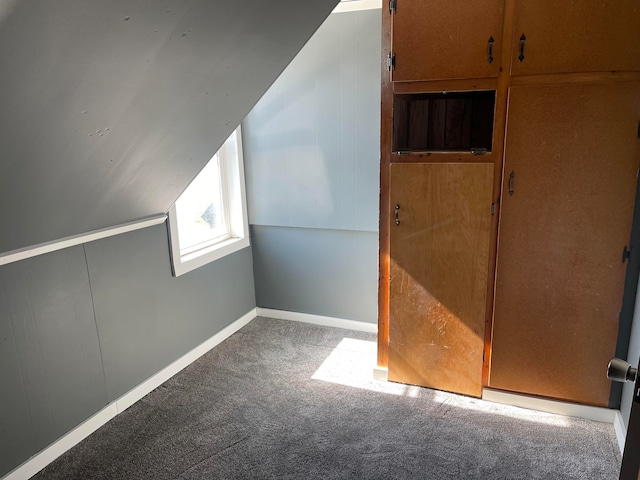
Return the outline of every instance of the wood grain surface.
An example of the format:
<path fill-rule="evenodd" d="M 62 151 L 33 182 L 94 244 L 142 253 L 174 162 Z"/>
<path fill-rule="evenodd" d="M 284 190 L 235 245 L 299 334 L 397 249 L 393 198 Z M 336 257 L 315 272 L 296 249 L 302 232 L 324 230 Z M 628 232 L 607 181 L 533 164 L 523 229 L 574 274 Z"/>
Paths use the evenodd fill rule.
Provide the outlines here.
<path fill-rule="evenodd" d="M 640 70 L 640 3 L 636 0 L 617 0 L 613 2 L 585 0 L 556 1 L 552 0 L 517 0 L 516 7 L 515 27 L 513 32 L 512 55 L 512 75 L 603 71 Z M 520 54 L 520 38 L 523 33 L 525 37 L 524 58 L 522 62 L 517 58 Z"/>
<path fill-rule="evenodd" d="M 392 164 L 390 168 L 390 263 L 389 380 L 481 397 L 486 296 L 491 220 L 491 202 L 493 186 L 493 164 Z M 395 224 L 395 204 L 400 206 L 398 210 L 399 225 Z"/>
<path fill-rule="evenodd" d="M 381 26 L 382 35 L 380 64 L 381 70 L 381 119 L 380 142 L 380 190 L 379 251 L 378 262 L 379 266 L 378 289 L 378 345 L 377 366 L 383 368 L 388 367 L 388 342 L 389 286 L 389 192 L 388 187 L 393 135 L 393 85 L 390 78 L 390 73 L 386 68 L 386 60 L 391 48 L 391 14 L 383 10 Z"/>
<path fill-rule="evenodd" d="M 396 57 L 396 66 L 392 74 L 392 81 L 415 81 L 420 80 L 494 77 L 498 75 L 500 54 L 502 46 L 502 32 L 504 0 L 479 0 L 472 2 L 461 0 L 452 0 L 445 2 L 433 0 L 400 0 L 393 18 L 393 30 L 392 49 Z M 490 64 L 488 60 L 488 42 L 491 36 L 494 40 L 492 55 L 494 59 Z"/>
<path fill-rule="evenodd" d="M 626 267 L 621 260 L 622 248 L 629 242 L 640 153 L 638 126 L 640 118 L 640 83 L 515 87 L 510 88 L 507 126 L 504 175 L 499 237 L 490 380 L 490 387 L 607 407 L 611 385 L 605 375 L 606 365 L 615 352 L 618 324 Z M 510 172 L 514 174 L 514 195 L 508 195 Z"/>

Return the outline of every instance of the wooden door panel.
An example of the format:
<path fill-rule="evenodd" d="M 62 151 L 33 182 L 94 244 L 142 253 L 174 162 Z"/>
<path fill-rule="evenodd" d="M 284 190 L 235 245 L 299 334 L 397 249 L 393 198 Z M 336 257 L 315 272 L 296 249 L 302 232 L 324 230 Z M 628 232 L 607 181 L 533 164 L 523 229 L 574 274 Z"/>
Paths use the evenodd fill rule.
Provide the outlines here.
<path fill-rule="evenodd" d="M 591 0 L 554 1 L 550 0 L 516 0 L 516 13 L 512 51 L 512 75 L 604 71 L 640 70 L 640 3 L 636 0 L 617 0 L 613 2 L 603 2 Z M 524 59 L 520 62 L 520 38 L 523 33 L 526 38 L 524 48 Z"/>
<path fill-rule="evenodd" d="M 481 0 L 470 2 L 466 0 L 452 0 L 445 2 L 434 0 L 399 0 L 392 22 L 392 51 L 396 58 L 395 68 L 392 73 L 392 81 L 408 81 L 438 79 L 471 78 L 494 77 L 498 75 L 502 42 L 502 26 L 504 10 L 504 0 Z M 494 40 L 492 54 L 493 62 L 488 61 L 489 38 Z"/>
<path fill-rule="evenodd" d="M 622 251 L 630 236 L 640 151 L 638 124 L 640 117 L 640 83 L 620 83 L 605 85 L 581 85 L 514 87 L 510 89 L 509 100 L 497 267 L 490 381 L 491 387 L 607 407 L 611 385 L 602 371 L 615 352 L 626 265 L 621 262 Z M 513 195 L 508 194 L 511 171 L 513 175 Z"/>
<path fill-rule="evenodd" d="M 491 217 L 491 204 L 493 180 L 493 164 L 391 164 L 390 171 L 391 229 L 390 236 L 390 265 L 389 380 L 477 396 L 481 396 L 486 294 Z M 394 221 L 396 203 L 398 207 L 399 226 Z"/>

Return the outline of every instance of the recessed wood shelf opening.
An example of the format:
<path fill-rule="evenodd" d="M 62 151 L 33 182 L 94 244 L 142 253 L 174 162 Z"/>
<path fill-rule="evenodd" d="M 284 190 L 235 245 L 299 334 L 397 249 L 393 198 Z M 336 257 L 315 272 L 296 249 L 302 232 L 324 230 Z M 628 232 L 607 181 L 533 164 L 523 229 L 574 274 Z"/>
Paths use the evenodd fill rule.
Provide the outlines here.
<path fill-rule="evenodd" d="M 493 130 L 496 91 L 486 91 L 426 93 L 412 94 L 394 94 L 393 107 L 393 143 L 392 147 L 394 152 L 443 151 L 491 151 Z"/>

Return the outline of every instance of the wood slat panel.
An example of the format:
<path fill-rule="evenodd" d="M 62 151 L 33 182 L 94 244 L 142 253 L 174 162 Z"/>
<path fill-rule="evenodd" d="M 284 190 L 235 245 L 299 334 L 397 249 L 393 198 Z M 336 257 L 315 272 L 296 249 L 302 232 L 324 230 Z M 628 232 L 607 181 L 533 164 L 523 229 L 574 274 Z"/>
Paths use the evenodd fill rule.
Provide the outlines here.
<path fill-rule="evenodd" d="M 490 209 L 493 185 L 493 164 L 392 164 L 390 168 L 390 265 L 389 380 L 477 396 L 481 396 L 486 293 L 491 223 Z M 396 204 L 400 205 L 399 213 L 400 225 L 395 225 L 394 217 Z"/>
<path fill-rule="evenodd" d="M 409 121 L 409 112 L 410 102 L 404 97 L 399 97 L 395 99 L 393 106 L 393 148 L 395 151 L 403 149 L 403 147 L 408 145 Z"/>
<path fill-rule="evenodd" d="M 626 266 L 621 261 L 622 248 L 629 240 L 635 195 L 637 169 L 640 158 L 640 142 L 637 137 L 640 117 L 640 83 L 610 84 L 516 87 L 510 89 L 500 226 L 490 382 L 491 387 L 607 407 L 611 386 L 604 373 L 606 365 L 615 352 L 617 329 Z M 507 194 L 510 171 L 514 173 L 515 194 Z"/>
<path fill-rule="evenodd" d="M 411 102 L 409 109 L 409 126 L 408 130 L 410 133 L 407 144 L 410 150 L 427 150 L 428 148 L 429 111 L 429 105 L 430 101 L 425 99 Z"/>
<path fill-rule="evenodd" d="M 471 147 L 478 147 L 492 144 L 493 126 L 493 122 L 487 122 L 487 116 L 484 112 L 489 112 L 493 113 L 495 108 L 495 100 L 492 98 L 479 97 L 481 98 L 474 98 L 473 103 L 471 117 Z"/>
<path fill-rule="evenodd" d="M 464 98 L 451 98 L 446 100 L 445 141 L 445 148 L 453 150 L 463 150 L 463 141 L 467 149 L 470 149 L 470 129 L 471 101 Z M 493 119 L 491 114 L 487 123 L 491 123 Z M 466 138 L 463 135 L 463 130 L 467 130 Z M 465 108 L 468 102 L 469 107 Z M 467 117 L 464 113 L 468 113 Z"/>
<path fill-rule="evenodd" d="M 445 143 L 446 109 L 446 98 L 432 99 L 429 120 L 428 142 L 431 150 L 445 150 Z"/>

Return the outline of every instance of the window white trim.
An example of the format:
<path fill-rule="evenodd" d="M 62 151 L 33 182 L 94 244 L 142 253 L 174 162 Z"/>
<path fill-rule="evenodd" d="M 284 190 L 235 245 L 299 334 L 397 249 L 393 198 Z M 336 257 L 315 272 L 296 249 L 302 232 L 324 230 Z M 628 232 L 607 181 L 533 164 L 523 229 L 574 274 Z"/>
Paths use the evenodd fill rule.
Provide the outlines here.
<path fill-rule="evenodd" d="M 179 239 L 177 228 L 178 224 L 175 203 L 168 212 L 168 224 L 172 271 L 173 275 L 177 277 L 225 256 L 250 246 L 245 186 L 241 129 L 239 125 L 232 135 L 236 135 L 237 151 L 237 158 L 227 154 L 225 142 L 218 152 L 220 159 L 224 190 L 225 189 L 224 208 L 230 230 L 230 238 L 222 237 L 219 241 L 192 252 L 181 254 Z"/>

